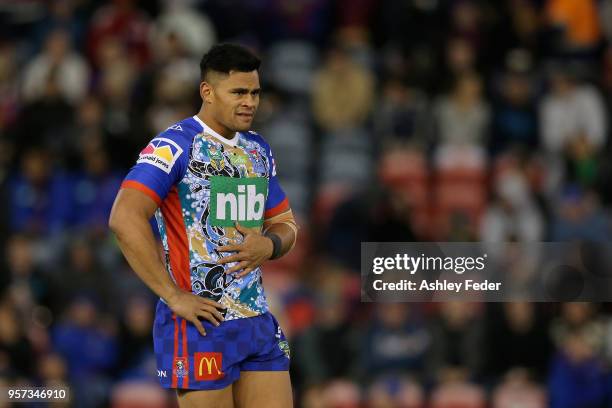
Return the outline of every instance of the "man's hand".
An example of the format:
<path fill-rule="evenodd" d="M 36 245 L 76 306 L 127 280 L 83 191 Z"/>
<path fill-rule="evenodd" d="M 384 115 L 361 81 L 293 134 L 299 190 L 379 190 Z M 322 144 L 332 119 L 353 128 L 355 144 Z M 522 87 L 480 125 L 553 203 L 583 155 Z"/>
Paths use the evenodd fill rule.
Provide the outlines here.
<path fill-rule="evenodd" d="M 193 323 L 199 332 L 204 336 L 207 334 L 199 319 L 200 317 L 205 319 L 217 326 L 224 320 L 223 315 L 216 309 L 226 309 L 224 306 L 212 300 L 179 289 L 166 299 L 166 301 L 171 310 L 179 316 Z"/>
<path fill-rule="evenodd" d="M 225 272 L 229 274 L 241 270 L 243 270 L 235 276 L 238 278 L 245 276 L 271 257 L 273 252 L 273 244 L 271 240 L 260 233 L 258 229 L 250 229 L 242 226 L 236 221 L 236 228 L 244 237 L 242 244 L 221 246 L 216 249 L 221 252 L 236 252 L 235 254 L 219 259 L 217 264 L 224 264 L 232 262 L 239 262 Z"/>

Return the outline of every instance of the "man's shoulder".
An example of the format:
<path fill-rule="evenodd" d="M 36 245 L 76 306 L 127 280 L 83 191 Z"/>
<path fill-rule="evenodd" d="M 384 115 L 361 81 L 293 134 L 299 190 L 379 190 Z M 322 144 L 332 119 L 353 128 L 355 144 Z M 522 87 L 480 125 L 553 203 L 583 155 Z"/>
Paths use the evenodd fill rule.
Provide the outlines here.
<path fill-rule="evenodd" d="M 202 129 L 193 118 L 190 117 L 172 124 L 162 131 L 153 137 L 149 143 L 153 143 L 157 146 L 158 143 L 167 144 L 175 146 L 180 150 L 184 151 L 189 149 L 194 139 L 202 130 Z"/>
<path fill-rule="evenodd" d="M 171 170 L 177 162 L 184 163 L 187 157 L 195 136 L 202 130 L 192 118 L 187 118 L 172 124 L 152 138 L 144 149 L 140 153 L 137 163 L 147 163 L 159 168 L 170 175 Z"/>
<path fill-rule="evenodd" d="M 191 117 L 189 117 L 182 120 L 172 124 L 162 131 L 155 137 L 166 137 L 172 139 L 177 139 L 181 140 L 183 139 L 191 141 L 197 134 L 201 133 L 202 129 L 200 125 Z"/>

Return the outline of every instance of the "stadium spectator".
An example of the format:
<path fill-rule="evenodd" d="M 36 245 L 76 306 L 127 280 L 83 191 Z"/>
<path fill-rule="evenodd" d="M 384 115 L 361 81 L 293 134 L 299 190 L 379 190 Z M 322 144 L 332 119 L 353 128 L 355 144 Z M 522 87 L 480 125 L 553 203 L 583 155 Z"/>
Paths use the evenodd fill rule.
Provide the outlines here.
<path fill-rule="evenodd" d="M 328 131 L 332 130 L 361 127 L 368 118 L 373 106 L 374 90 L 374 79 L 372 74 L 351 60 L 350 53 L 341 45 L 330 48 L 325 64 L 317 72 L 313 86 L 313 114 L 319 126 Z"/>
<path fill-rule="evenodd" d="M 4 295 L 0 302 L 0 329 L 0 371 L 5 377 L 26 381 L 33 377 L 35 367 L 36 359 L 32 345 L 27 336 L 23 321 L 12 303 L 11 297 Z"/>
<path fill-rule="evenodd" d="M 603 406 L 605 402 L 605 375 L 601 362 L 597 358 L 597 353 L 591 341 L 585 337 L 587 332 L 570 330 L 563 338 L 560 348 L 551 365 L 548 384 L 550 399 L 550 407 L 554 408 L 577 407 L 596 407 Z"/>
<path fill-rule="evenodd" d="M 44 306 L 55 310 L 57 303 L 57 289 L 51 279 L 40 266 L 35 256 L 36 244 L 32 238 L 26 235 L 16 234 L 9 237 L 6 248 L 6 259 L 9 278 L 7 294 L 13 299 L 14 304 L 23 315 L 29 317 L 37 306 Z"/>
<path fill-rule="evenodd" d="M 6 44 L 0 47 L 0 135 L 2 139 L 6 138 L 7 132 L 14 123 L 17 118 L 19 108 L 22 102 L 20 98 L 19 77 L 17 70 L 18 68 L 15 58 L 15 47 Z"/>
<path fill-rule="evenodd" d="M 101 54 L 103 49 L 103 44 L 111 39 L 117 41 L 126 46 L 128 59 L 138 67 L 144 67 L 150 60 L 149 38 L 150 30 L 150 22 L 147 14 L 138 8 L 135 0 L 114 0 L 99 7 L 93 15 L 87 39 L 87 53 L 94 66 L 101 65 L 104 58 Z"/>
<path fill-rule="evenodd" d="M 492 404 L 493 408 L 509 408 L 519 404 L 526 408 L 543 408 L 547 406 L 548 400 L 546 390 L 530 379 L 528 371 L 521 369 L 515 369 L 508 373 L 505 377 L 502 383 L 497 386 L 492 393 Z"/>
<path fill-rule="evenodd" d="M 10 198 L 11 227 L 13 231 L 32 233 L 38 235 L 57 234 L 62 232 L 64 228 L 68 227 L 70 206 L 70 184 L 64 175 L 58 171 L 54 171 L 50 155 L 44 149 L 32 148 L 23 154 L 21 161 L 21 171 L 11 176 L 8 182 L 8 194 Z"/>
<path fill-rule="evenodd" d="M 405 304 L 397 303 L 376 307 L 376 317 L 364 331 L 363 344 L 360 352 L 361 374 L 365 381 L 372 382 L 380 377 L 391 376 L 399 377 L 404 376 L 410 376 L 422 380 L 421 374 L 425 366 L 427 352 L 433 341 L 431 334 L 423 323 L 418 310 Z"/>
<path fill-rule="evenodd" d="M 440 315 L 435 317 L 431 323 L 430 328 L 431 344 L 427 356 L 427 371 L 430 378 L 435 381 L 456 380 L 468 380 L 478 378 L 483 367 L 484 356 L 482 352 L 484 329 L 475 304 L 460 302 L 446 302 L 441 304 Z"/>
<path fill-rule="evenodd" d="M 398 377 L 391 376 L 384 377 L 372 384 L 367 391 L 367 401 L 368 407 L 375 408 L 395 407 L 410 408 L 417 408 L 425 406 L 425 392 L 422 386 L 417 382 L 406 377 Z"/>
<path fill-rule="evenodd" d="M 547 328 L 549 322 L 541 307 L 534 303 L 520 302 L 514 302 L 503 304 L 495 304 L 488 308 L 486 318 L 486 358 L 487 374 L 493 379 L 501 379 L 510 374 L 516 380 L 512 373 L 519 369 L 524 372 L 524 376 L 538 382 L 545 379 L 552 351 L 552 343 Z"/>
<path fill-rule="evenodd" d="M 549 152 L 558 154 L 565 153 L 571 157 L 581 154 L 589 154 L 602 148 L 607 139 L 607 125 L 605 107 L 599 91 L 591 85 L 580 83 L 574 74 L 560 67 L 555 67 L 550 78 L 550 89 L 541 102 L 540 109 L 540 122 L 543 147 Z"/>
<path fill-rule="evenodd" d="M 49 79 L 53 74 L 59 95 L 73 104 L 80 102 L 85 96 L 88 90 L 90 77 L 90 68 L 80 54 L 71 49 L 69 34 L 61 29 L 56 29 L 47 36 L 44 48 L 41 53 L 33 58 L 25 68 L 23 80 L 23 93 L 25 101 L 34 101 L 42 97 Z"/>
<path fill-rule="evenodd" d="M 132 297 L 124 307 L 123 313 L 119 328 L 118 340 L 119 354 L 117 361 L 117 372 L 119 377 L 152 379 L 154 370 L 153 351 L 150 339 L 150 328 L 153 322 L 153 317 L 150 299 L 139 297 Z"/>
<path fill-rule="evenodd" d="M 530 73 L 532 63 L 530 55 L 524 50 L 513 50 L 508 54 L 506 63 L 507 67 L 502 74 L 498 94 L 493 105 L 493 114 L 490 147 L 495 154 L 510 149 L 518 148 L 527 151 L 538 146 L 539 140 L 537 110 L 535 99 L 535 93 L 532 87 L 534 83 Z"/>
<path fill-rule="evenodd" d="M 551 238 L 555 241 L 563 241 L 580 240 L 600 242 L 607 242 L 612 236 L 612 229 L 609 218 L 605 213 L 601 207 L 599 198 L 595 192 L 581 188 L 577 186 L 568 186 L 562 194 L 556 206 L 554 216 L 551 222 Z"/>
<path fill-rule="evenodd" d="M 400 78 L 391 78 L 382 86 L 382 95 L 373 115 L 373 122 L 374 132 L 379 143 L 387 145 L 400 142 L 408 142 L 418 144 L 426 147 L 431 138 L 431 115 L 426 95 L 418 87 L 408 85 Z"/>
<path fill-rule="evenodd" d="M 294 358 L 301 376 L 306 379 L 307 384 L 316 384 L 340 378 L 351 376 L 356 362 L 357 348 L 355 333 L 350 329 L 347 313 L 347 303 L 343 295 L 343 276 L 326 269 L 333 273 L 325 274 L 320 274 L 320 294 L 316 300 L 317 313 L 318 319 L 296 339 Z"/>
<path fill-rule="evenodd" d="M 48 150 L 51 155 L 50 159 L 59 164 L 64 160 L 64 152 L 69 151 L 71 134 L 74 116 L 74 108 L 60 92 L 59 78 L 60 74 L 57 69 L 51 69 L 45 79 L 40 97 L 23 104 L 20 109 L 19 118 L 20 126 L 14 128 L 12 133 L 17 153 L 21 153 L 25 150 L 39 146 Z M 55 126 L 48 126 L 52 122 Z"/>
<path fill-rule="evenodd" d="M 59 354 L 51 352 L 42 356 L 38 363 L 38 377 L 41 386 L 53 387 L 68 386 L 68 368 L 64 359 Z"/>
<path fill-rule="evenodd" d="M 551 336 L 558 351 L 564 350 L 567 347 L 578 347 L 578 343 L 586 343 L 590 350 L 590 352 L 593 356 L 602 352 L 604 337 L 604 325 L 600 318 L 596 315 L 596 306 L 588 302 L 566 302 L 561 305 L 561 309 L 560 316 L 551 323 Z M 568 337 L 572 337 L 571 344 L 567 343 Z M 567 349 L 566 352 L 572 352 L 572 350 Z"/>
<path fill-rule="evenodd" d="M 69 300 L 79 296 L 86 296 L 93 300 L 99 305 L 98 310 L 117 312 L 119 305 L 114 299 L 116 286 L 113 282 L 111 272 L 101 267 L 91 241 L 83 234 L 79 240 L 71 241 L 64 257 L 68 262 L 59 270 L 53 271 L 53 275 L 59 286 L 58 290 L 62 293 L 62 298 Z M 68 304 L 64 304 L 64 308 L 68 306 Z"/>
<path fill-rule="evenodd" d="M 556 47 L 555 51 L 572 55 L 575 54 L 594 52 L 600 43 L 601 37 L 601 31 L 599 23 L 597 7 L 597 1 L 593 0 L 587 0 L 578 2 L 571 0 L 547 0 L 545 6 L 545 16 L 551 29 L 556 33 L 554 45 Z"/>
<path fill-rule="evenodd" d="M 85 43 L 85 38 L 86 22 L 83 17 L 84 5 L 74 0 L 57 0 L 48 5 L 48 13 L 39 21 L 34 25 L 32 35 L 32 48 L 36 51 L 41 48 L 49 34 L 57 30 L 61 30 L 68 34 L 71 43 L 76 49 L 81 50 Z"/>
<path fill-rule="evenodd" d="M 121 182 L 121 176 L 110 168 L 108 154 L 104 148 L 95 144 L 91 145 L 86 144 L 83 148 L 82 154 L 83 172 L 77 175 L 73 185 L 74 202 L 76 211 L 73 215 L 73 224 L 88 231 L 93 235 L 103 236 L 114 198 Z"/>
<path fill-rule="evenodd" d="M 74 385 L 73 402 L 80 406 L 97 406 L 103 403 L 109 395 L 110 381 L 109 375 L 116 362 L 118 352 L 117 348 L 116 337 L 111 327 L 106 327 L 99 314 L 96 304 L 90 299 L 85 296 L 78 296 L 70 303 L 62 320 L 55 327 L 52 332 L 52 341 L 53 347 L 67 363 L 70 383 Z"/>
<path fill-rule="evenodd" d="M 467 73 L 458 77 L 451 93 L 440 98 L 436 103 L 434 110 L 438 127 L 438 141 L 443 146 L 463 146 L 467 145 L 484 146 L 488 139 L 488 129 L 490 118 L 490 108 L 487 102 L 483 98 L 483 86 L 481 78 L 477 75 L 472 73 Z"/>
<path fill-rule="evenodd" d="M 152 31 L 152 52 L 157 53 L 166 54 L 170 51 L 165 47 L 172 47 L 172 42 L 177 41 L 181 43 L 186 53 L 193 57 L 199 57 L 217 42 L 217 38 L 214 25 L 210 18 L 193 7 L 192 1 L 186 0 L 165 0 L 161 2 L 163 9 L 154 21 Z"/>
<path fill-rule="evenodd" d="M 546 235 L 544 219 L 530 190 L 526 177 L 518 165 L 513 168 L 509 168 L 500 172 L 496 178 L 493 190 L 494 197 L 484 215 L 481 226 L 480 235 L 481 239 L 491 247 L 496 243 L 512 241 L 521 242 L 540 242 Z"/>
<path fill-rule="evenodd" d="M 96 94 L 100 97 L 103 107 L 103 125 L 107 138 L 108 147 L 122 145 L 118 159 L 122 169 L 130 168 L 134 156 L 145 142 L 143 133 L 149 129 L 149 124 L 140 116 L 136 114 L 134 106 L 130 103 L 132 99 L 137 76 L 137 67 L 129 57 L 129 51 L 126 45 L 111 37 L 101 40 L 99 54 L 99 68 L 95 82 Z"/>

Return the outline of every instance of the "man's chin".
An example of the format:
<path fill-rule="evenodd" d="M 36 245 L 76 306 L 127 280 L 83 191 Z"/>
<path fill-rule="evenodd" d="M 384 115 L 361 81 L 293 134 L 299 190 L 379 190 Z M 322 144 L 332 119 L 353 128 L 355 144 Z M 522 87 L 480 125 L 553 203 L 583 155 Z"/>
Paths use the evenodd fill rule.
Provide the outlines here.
<path fill-rule="evenodd" d="M 250 130 L 251 128 L 252 121 L 247 122 L 249 123 L 242 122 L 238 123 L 235 124 L 235 131 L 242 132 L 244 132 Z"/>

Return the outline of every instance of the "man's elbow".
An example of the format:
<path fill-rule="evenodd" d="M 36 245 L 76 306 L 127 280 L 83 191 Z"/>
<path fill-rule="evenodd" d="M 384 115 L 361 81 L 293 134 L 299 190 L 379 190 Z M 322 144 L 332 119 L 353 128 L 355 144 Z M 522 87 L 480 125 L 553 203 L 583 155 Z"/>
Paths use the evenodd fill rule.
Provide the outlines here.
<path fill-rule="evenodd" d="M 116 235 L 120 235 L 126 228 L 129 228 L 130 220 L 131 217 L 125 209 L 120 207 L 114 207 L 111 212 L 108 222 L 108 226 L 110 230 Z"/>
<path fill-rule="evenodd" d="M 116 211 L 112 211 L 109 217 L 108 222 L 108 226 L 111 232 L 112 231 L 116 236 L 120 230 L 122 222 L 121 221 Z"/>

